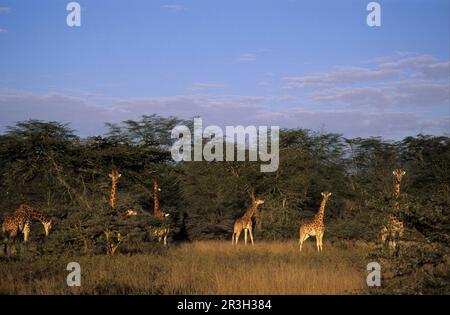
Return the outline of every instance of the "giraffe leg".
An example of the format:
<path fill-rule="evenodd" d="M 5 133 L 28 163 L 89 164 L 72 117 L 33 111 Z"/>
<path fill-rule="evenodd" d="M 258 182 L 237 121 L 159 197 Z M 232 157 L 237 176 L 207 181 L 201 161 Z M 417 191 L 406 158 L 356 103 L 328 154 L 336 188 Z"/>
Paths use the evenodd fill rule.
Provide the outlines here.
<path fill-rule="evenodd" d="M 4 244 L 4 253 L 7 257 L 9 260 L 10 256 L 10 246 L 9 248 L 8 244 L 10 241 L 10 237 L 7 237 L 5 234 L 3 242 Z"/>
<path fill-rule="evenodd" d="M 316 244 L 318 252 L 321 252 L 321 241 L 320 234 L 319 232 L 316 236 Z"/>
<path fill-rule="evenodd" d="M 236 246 L 238 243 L 239 239 L 241 232 L 242 231 L 237 231 L 236 236 Z"/>
<path fill-rule="evenodd" d="M 252 232 L 252 228 L 249 228 L 249 232 L 252 245 L 253 247 L 254 243 L 254 240 Z"/>
<path fill-rule="evenodd" d="M 304 242 L 309 238 L 309 234 L 307 234 L 305 233 L 300 239 L 300 251 L 302 250 L 302 246 L 303 242 Z"/>
<path fill-rule="evenodd" d="M 28 251 L 28 244 L 30 229 L 30 224 L 28 223 L 26 223 L 23 230 L 24 240 L 24 253 L 25 255 Z"/>
<path fill-rule="evenodd" d="M 168 234 L 165 234 L 164 239 L 164 246 L 168 245 L 167 244 L 167 238 Z"/>
<path fill-rule="evenodd" d="M 299 251 L 303 250 L 302 249 L 302 234 L 300 230 L 299 237 Z"/>
<path fill-rule="evenodd" d="M 392 251 L 394 250 L 395 245 L 394 240 L 390 239 L 388 242 L 389 250 Z"/>
<path fill-rule="evenodd" d="M 386 250 L 387 246 L 388 232 L 387 228 L 384 225 L 381 230 L 381 237 L 382 249 L 383 251 Z"/>
<path fill-rule="evenodd" d="M 389 235 L 389 246 L 391 253 L 391 254 L 395 254 L 396 243 L 395 234 L 391 226 L 391 229 Z"/>
<path fill-rule="evenodd" d="M 234 245 L 235 241 L 235 233 L 233 230 L 232 237 L 232 245 Z"/>
<path fill-rule="evenodd" d="M 10 258 L 11 254 L 11 243 L 9 239 L 7 243 L 5 243 L 6 254 L 8 259 Z"/>
<path fill-rule="evenodd" d="M 324 251 L 323 250 L 323 233 L 320 233 L 319 236 L 319 244 L 320 252 Z"/>
<path fill-rule="evenodd" d="M 400 255 L 399 254 L 399 238 L 397 233 L 395 233 L 393 240 L 393 254 L 396 256 Z"/>
<path fill-rule="evenodd" d="M 247 244 L 247 239 L 248 229 L 245 229 L 244 232 L 244 240 L 246 246 Z"/>
<path fill-rule="evenodd" d="M 16 255 L 19 255 L 20 253 L 20 241 L 19 237 L 16 237 L 14 240 L 15 249 L 16 251 Z M 11 241 L 11 245 L 12 247 L 12 243 Z"/>
<path fill-rule="evenodd" d="M 397 255 L 401 254 L 400 253 L 401 245 L 400 240 L 403 235 L 403 226 L 401 226 L 397 234 L 396 244 L 397 246 Z"/>
<path fill-rule="evenodd" d="M 2 231 L 3 241 L 3 249 L 5 256 L 7 253 L 7 243 L 8 239 L 6 235 L 6 231 L 4 230 Z"/>

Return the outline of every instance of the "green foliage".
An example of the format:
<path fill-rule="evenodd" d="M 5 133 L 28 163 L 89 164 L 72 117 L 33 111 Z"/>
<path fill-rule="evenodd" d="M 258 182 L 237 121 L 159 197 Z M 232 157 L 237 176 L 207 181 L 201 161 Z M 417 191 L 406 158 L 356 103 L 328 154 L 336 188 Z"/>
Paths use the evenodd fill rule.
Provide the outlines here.
<path fill-rule="evenodd" d="M 192 127 L 193 122 L 151 115 L 117 124 L 107 124 L 109 130 L 105 135 L 81 139 L 65 124 L 32 120 L 17 123 L 0 136 L 0 204 L 2 213 L 12 212 L 22 202 L 38 208 L 58 222 L 47 241 L 46 251 L 59 251 L 63 248 L 88 254 L 104 252 L 105 241 L 103 232 L 106 227 L 127 236 L 120 250 L 125 251 L 127 247 L 151 241 L 150 228 L 161 223 L 152 221 L 153 201 L 152 180 L 157 177 L 162 189 L 159 196 L 162 209 L 170 214 L 171 240 L 230 239 L 234 220 L 250 207 L 249 191 L 255 190 L 255 195 L 267 201 L 258 210 L 255 219 L 255 235 L 257 239 L 297 239 L 299 224 L 312 218 L 319 208 L 322 190 L 333 192 L 325 211 L 326 238 L 348 240 L 377 240 L 382 219 L 393 209 L 393 169 L 401 167 L 408 171 L 402 183 L 401 216 L 409 230 L 430 241 L 449 244 L 450 158 L 450 138 L 419 135 L 394 142 L 376 138 L 346 139 L 337 134 L 312 132 L 304 129 L 287 129 L 280 132 L 280 165 L 277 172 L 261 173 L 257 162 L 190 162 L 174 163 L 170 155 L 170 132 L 175 125 L 182 124 Z M 118 209 L 110 209 L 108 203 L 111 182 L 108 176 L 114 166 L 122 175 L 117 184 Z M 137 217 L 123 218 L 116 214 L 129 208 L 135 209 L 140 213 Z"/>

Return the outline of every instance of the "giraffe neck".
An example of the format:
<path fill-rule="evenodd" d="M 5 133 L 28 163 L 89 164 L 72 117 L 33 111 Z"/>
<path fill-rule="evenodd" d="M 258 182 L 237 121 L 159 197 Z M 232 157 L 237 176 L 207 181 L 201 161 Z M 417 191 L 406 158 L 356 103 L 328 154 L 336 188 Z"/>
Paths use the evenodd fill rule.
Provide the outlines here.
<path fill-rule="evenodd" d="M 315 221 L 319 221 L 323 222 L 324 212 L 327 200 L 325 197 L 322 200 L 320 207 L 320 208 L 317 214 L 316 213 Z"/>
<path fill-rule="evenodd" d="M 243 215 L 243 219 L 244 219 L 248 220 L 252 218 L 252 217 L 255 213 L 257 209 L 258 205 L 259 204 L 253 203 L 251 208 L 245 212 L 244 217 Z"/>
<path fill-rule="evenodd" d="M 400 196 L 400 190 L 401 180 L 396 180 L 395 189 L 394 195 L 397 200 Z"/>
<path fill-rule="evenodd" d="M 32 207 L 25 205 L 21 205 L 18 210 L 19 211 L 24 211 L 28 218 L 37 220 L 38 221 L 42 223 L 48 222 L 47 221 L 47 220 L 43 214 L 43 213 L 36 209 Z"/>
<path fill-rule="evenodd" d="M 399 204 L 399 200 L 401 189 L 401 181 L 400 179 L 396 179 L 394 195 L 395 198 L 394 207 L 393 207 L 395 211 L 399 211 L 400 207 Z"/>
<path fill-rule="evenodd" d="M 154 212 L 155 216 L 160 216 L 161 212 L 161 210 L 159 206 L 159 202 L 158 195 L 159 187 L 157 183 L 158 182 L 155 182 L 154 187 Z"/>
<path fill-rule="evenodd" d="M 112 183 L 110 199 L 110 204 L 111 208 L 115 209 L 116 205 L 116 179 L 114 178 L 112 178 Z"/>

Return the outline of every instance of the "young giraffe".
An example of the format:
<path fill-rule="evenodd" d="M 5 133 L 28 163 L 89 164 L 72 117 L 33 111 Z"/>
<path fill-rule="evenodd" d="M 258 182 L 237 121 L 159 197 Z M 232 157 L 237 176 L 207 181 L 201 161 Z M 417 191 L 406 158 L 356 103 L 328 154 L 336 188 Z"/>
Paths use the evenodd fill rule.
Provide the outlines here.
<path fill-rule="evenodd" d="M 237 244 L 242 230 L 244 230 L 244 241 L 247 246 L 247 233 L 249 232 L 252 245 L 254 245 L 254 241 L 252 231 L 253 224 L 252 223 L 252 216 L 256 213 L 258 205 L 264 204 L 265 201 L 261 199 L 256 199 L 253 192 L 251 192 L 250 195 L 252 201 L 252 205 L 244 214 L 241 218 L 236 219 L 233 229 L 232 240 L 232 244 Z"/>
<path fill-rule="evenodd" d="M 312 236 L 316 236 L 316 243 L 317 251 L 320 252 L 322 251 L 323 242 L 323 236 L 325 228 L 323 221 L 325 207 L 329 197 L 331 196 L 331 192 L 322 192 L 321 194 L 323 197 L 319 210 L 314 219 L 311 221 L 301 225 L 299 232 L 299 248 L 302 252 L 302 244 L 308 237 Z"/>
<path fill-rule="evenodd" d="M 159 203 L 158 192 L 161 191 L 158 181 L 156 179 L 153 181 L 154 195 L 154 217 L 158 219 L 163 224 L 166 220 L 166 219 L 169 215 L 169 214 L 162 211 L 159 205 Z M 153 230 L 153 235 L 158 238 L 158 242 L 161 242 L 163 240 L 165 247 L 167 244 L 167 238 L 170 232 L 170 231 L 169 227 L 166 227 L 162 226 L 160 227 L 155 227 Z"/>
<path fill-rule="evenodd" d="M 391 251 L 396 252 L 398 249 L 398 245 L 399 239 L 403 236 L 404 232 L 404 226 L 402 221 L 396 215 L 400 210 L 399 202 L 401 182 L 402 178 L 407 172 L 401 169 L 395 169 L 393 173 L 395 180 L 394 192 L 395 202 L 393 208 L 395 213 L 391 213 L 385 220 L 386 221 L 381 230 L 381 239 L 383 247 L 385 247 L 388 241 L 388 246 Z"/>
<path fill-rule="evenodd" d="M 117 187 L 117 182 L 121 175 L 116 169 L 113 169 L 110 175 L 108 176 L 111 178 L 112 182 L 110 198 L 110 205 L 112 209 L 116 209 L 116 202 L 117 198 L 116 196 L 117 192 L 116 185 Z M 118 214 L 121 216 L 125 217 L 125 218 L 133 216 L 137 216 L 137 211 L 131 208 L 130 208 Z"/>
<path fill-rule="evenodd" d="M 110 198 L 110 205 L 112 209 L 115 209 L 116 207 L 116 187 L 118 179 L 122 176 L 121 175 L 117 170 L 118 169 L 113 169 L 110 175 L 108 176 L 111 178 L 112 182 Z"/>
<path fill-rule="evenodd" d="M 23 204 L 18 207 L 14 213 L 7 216 L 4 220 L 2 226 L 2 232 L 4 239 L 4 248 L 6 253 L 9 258 L 10 254 L 10 247 L 8 244 L 15 240 L 16 246 L 16 252 L 18 252 L 18 233 L 22 232 L 24 236 L 24 251 L 27 251 L 30 229 L 32 222 L 36 220 L 42 223 L 44 228 L 45 236 L 48 236 L 50 230 L 52 226 L 52 219 L 48 220 L 41 212 L 36 209 L 24 204 Z"/>

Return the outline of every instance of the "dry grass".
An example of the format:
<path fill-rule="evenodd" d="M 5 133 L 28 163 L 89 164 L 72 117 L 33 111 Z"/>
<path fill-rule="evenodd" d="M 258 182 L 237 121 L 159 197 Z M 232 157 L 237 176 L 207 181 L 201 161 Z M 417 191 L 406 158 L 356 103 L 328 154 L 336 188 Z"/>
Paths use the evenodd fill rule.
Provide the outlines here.
<path fill-rule="evenodd" d="M 2 256 L 0 262 L 0 294 L 334 294 L 365 293 L 366 261 L 364 256 L 368 249 L 367 245 L 361 244 L 348 248 L 324 244 L 324 252 L 320 254 L 316 253 L 312 244 L 308 244 L 303 252 L 299 253 L 295 242 L 261 242 L 252 247 L 241 244 L 237 247 L 232 247 L 231 242 L 213 241 L 206 241 L 170 247 L 154 254 L 117 255 L 112 257 L 102 256 L 57 257 L 53 256 L 7 261 Z M 79 262 L 82 270 L 82 280 L 81 287 L 66 287 L 66 264 L 71 261 Z"/>

